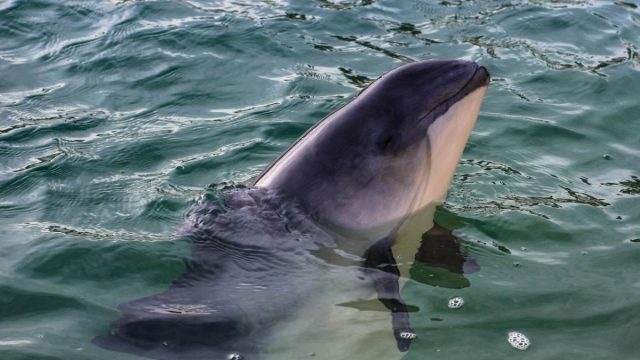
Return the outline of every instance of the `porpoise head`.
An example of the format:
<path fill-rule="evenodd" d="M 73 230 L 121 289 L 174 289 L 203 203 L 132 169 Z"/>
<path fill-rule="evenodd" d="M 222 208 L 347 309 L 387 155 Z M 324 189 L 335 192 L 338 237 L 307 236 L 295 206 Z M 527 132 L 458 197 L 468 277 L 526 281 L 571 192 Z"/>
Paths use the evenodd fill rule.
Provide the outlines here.
<path fill-rule="evenodd" d="M 335 229 L 361 232 L 373 237 L 384 236 L 398 226 L 407 216 L 424 207 L 444 200 L 455 169 L 479 112 L 480 106 L 490 78 L 486 69 L 474 62 L 457 60 L 434 60 L 417 62 L 403 66 L 384 75 L 359 94 L 356 98 L 309 130 L 287 151 L 262 173 L 254 185 L 273 189 L 296 200 L 320 223 Z"/>

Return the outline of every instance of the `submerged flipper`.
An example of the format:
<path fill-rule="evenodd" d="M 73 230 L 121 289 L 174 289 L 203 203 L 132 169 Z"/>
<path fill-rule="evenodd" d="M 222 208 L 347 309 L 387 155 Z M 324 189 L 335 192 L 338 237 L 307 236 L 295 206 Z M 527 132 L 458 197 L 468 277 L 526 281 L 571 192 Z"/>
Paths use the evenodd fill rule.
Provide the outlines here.
<path fill-rule="evenodd" d="M 433 227 L 422 235 L 420 247 L 415 256 L 415 261 L 411 269 L 411 278 L 416 281 L 433 286 L 452 288 L 462 288 L 470 286 L 469 280 L 464 277 L 464 273 L 472 273 L 480 270 L 477 262 L 463 252 L 455 235 L 449 230 L 435 223 Z M 418 310 L 415 306 L 407 305 L 400 295 L 399 279 L 400 275 L 392 250 L 392 239 L 387 237 L 380 240 L 370 247 L 365 255 L 365 267 L 369 276 L 373 281 L 378 297 L 379 302 L 391 312 L 393 333 L 399 350 L 403 352 L 408 350 L 411 342 L 416 336 L 410 325 L 409 312 L 414 312 Z M 358 302 L 357 307 L 350 303 L 341 305 L 362 308 L 362 304 Z"/>
<path fill-rule="evenodd" d="M 369 276 L 373 281 L 379 300 L 385 307 L 391 311 L 392 327 L 398 350 L 404 352 L 408 350 L 411 342 L 416 336 L 410 325 L 409 312 L 409 308 L 400 295 L 399 280 L 400 275 L 391 248 L 392 240 L 388 237 L 380 240 L 370 247 L 365 255 L 365 267 Z"/>

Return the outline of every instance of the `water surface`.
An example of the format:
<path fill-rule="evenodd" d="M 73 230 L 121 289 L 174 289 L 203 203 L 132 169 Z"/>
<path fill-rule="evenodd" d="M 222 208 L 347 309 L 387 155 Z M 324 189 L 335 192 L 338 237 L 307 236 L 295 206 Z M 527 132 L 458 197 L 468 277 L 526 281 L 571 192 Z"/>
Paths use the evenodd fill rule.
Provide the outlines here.
<path fill-rule="evenodd" d="M 482 270 L 467 276 L 472 286 L 456 290 L 409 282 L 402 291 L 409 302 L 421 308 L 411 318 L 418 337 L 405 359 L 504 359 L 637 359 L 640 353 L 640 200 L 640 4 L 636 1 L 328 1 L 79 1 L 9 0 L 0 2 L 0 355 L 1 359 L 130 359 L 134 357 L 99 349 L 89 341 L 118 316 L 115 306 L 125 300 L 158 293 L 184 271 L 183 258 L 189 254 L 189 244 L 170 239 L 196 198 L 211 183 L 249 181 L 297 137 L 384 72 L 416 59 L 461 58 L 479 61 L 494 75 L 478 123 L 465 151 L 445 205 L 435 216 L 444 225 L 458 230 L 464 248 L 477 260 Z M 528 334 L 533 346 L 519 353 L 505 341 L 512 329 Z M 446 307 L 453 294 L 465 297 L 466 306 L 454 312 Z"/>

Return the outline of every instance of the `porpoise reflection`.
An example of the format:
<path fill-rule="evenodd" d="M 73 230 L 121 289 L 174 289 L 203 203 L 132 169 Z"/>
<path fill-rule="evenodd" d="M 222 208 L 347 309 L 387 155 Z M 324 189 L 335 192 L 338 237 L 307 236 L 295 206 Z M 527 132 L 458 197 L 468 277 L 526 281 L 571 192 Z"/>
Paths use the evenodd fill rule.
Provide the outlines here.
<path fill-rule="evenodd" d="M 449 232 L 432 224 L 434 209 L 444 201 L 457 164 L 478 115 L 489 80 L 488 70 L 471 61 L 437 60 L 407 64 L 382 76 L 346 105 L 311 128 L 258 177 L 254 185 L 207 192 L 190 213 L 180 233 L 192 241 L 192 257 L 185 273 L 163 293 L 123 303 L 118 308 L 123 315 L 113 324 L 110 333 L 93 340 L 102 347 L 156 359 L 300 359 L 312 356 L 316 359 L 389 359 L 403 356 L 415 335 L 408 315 L 419 308 L 406 303 L 399 294 L 404 279 L 429 267 L 442 268 L 459 275 L 454 286 L 467 286 L 462 270 L 473 266 L 460 251 Z"/>

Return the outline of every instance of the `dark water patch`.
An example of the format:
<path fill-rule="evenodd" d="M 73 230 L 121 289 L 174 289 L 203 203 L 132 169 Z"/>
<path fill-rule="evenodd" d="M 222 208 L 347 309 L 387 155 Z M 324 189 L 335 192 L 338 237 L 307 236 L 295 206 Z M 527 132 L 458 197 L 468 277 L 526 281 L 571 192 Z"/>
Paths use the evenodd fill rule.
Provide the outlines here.
<path fill-rule="evenodd" d="M 390 30 L 404 33 L 408 33 L 415 36 L 421 34 L 421 31 L 415 27 L 415 25 L 408 23 L 401 23 L 399 26 L 391 29 Z"/>
<path fill-rule="evenodd" d="M 409 36 L 413 39 L 420 40 L 424 45 L 437 44 L 442 42 L 425 36 L 423 34 L 423 29 L 427 32 L 429 28 L 423 22 L 416 24 L 405 22 L 400 22 L 394 21 L 386 17 L 372 17 L 366 19 L 377 24 L 385 29 L 390 34 L 394 35 L 393 39 L 401 39 L 405 36 Z M 403 45 L 408 46 L 413 45 L 407 42 Z"/>
<path fill-rule="evenodd" d="M 30 317 L 36 317 L 48 313 L 63 310 L 77 310 L 81 311 L 86 309 L 85 304 L 72 297 L 51 293 L 36 291 L 31 291 L 8 286 L 0 286 L 0 315 L 3 319 L 10 320 L 23 320 Z"/>
<path fill-rule="evenodd" d="M 591 73 L 603 77 L 607 75 L 599 70 L 606 68 L 606 67 L 623 63 L 630 60 L 630 56 L 616 56 L 608 58 L 603 58 L 597 62 L 590 59 L 580 59 L 578 55 L 573 55 L 569 53 L 558 52 L 555 54 L 550 54 L 547 50 L 542 48 L 544 45 L 535 43 L 527 40 L 506 40 L 494 41 L 486 39 L 480 36 L 476 36 L 463 39 L 464 42 L 468 42 L 485 50 L 491 56 L 500 59 L 501 49 L 510 50 L 523 50 L 529 53 L 533 57 L 545 64 L 549 68 L 555 70 L 576 70 Z"/>
<path fill-rule="evenodd" d="M 433 267 L 425 265 L 421 263 L 415 263 L 411 270 L 411 279 L 415 281 L 437 287 L 441 287 L 453 289 L 462 289 L 470 286 L 470 281 L 460 274 L 448 271 L 439 267 Z"/>
<path fill-rule="evenodd" d="M 0 105 L 5 105 L 9 107 L 19 105 L 28 104 L 27 105 L 47 97 L 49 95 L 61 89 L 65 86 L 64 83 L 58 83 L 58 84 L 42 87 L 37 88 L 20 90 L 20 91 L 6 93 L 5 97 L 0 99 Z"/>
<path fill-rule="evenodd" d="M 11 146 L 7 144 L 0 144 L 0 155 L 4 160 L 0 167 L 3 172 L 3 177 L 8 176 L 12 176 L 11 172 L 15 172 L 22 168 L 28 167 L 32 167 L 33 164 L 41 163 L 44 161 L 37 158 L 49 156 L 54 152 L 52 141 L 47 141 L 46 143 L 40 144 L 20 146 Z"/>
<path fill-rule="evenodd" d="M 568 205 L 587 205 L 595 207 L 605 207 L 611 205 L 604 200 L 583 192 L 578 192 L 568 188 L 563 188 L 567 193 L 568 197 L 552 196 L 518 196 L 512 195 L 498 196 L 496 200 L 488 201 L 478 201 L 471 205 L 458 205 L 448 204 L 449 207 L 458 211 L 470 211 L 474 212 L 481 211 L 518 211 L 523 212 L 549 219 L 550 217 L 539 211 L 539 207 L 562 208 Z"/>
<path fill-rule="evenodd" d="M 633 62 L 636 66 L 640 65 L 640 53 L 635 45 L 630 43 L 627 43 L 626 45 L 627 57 L 630 61 L 634 61 Z"/>
<path fill-rule="evenodd" d="M 390 57 L 401 61 L 407 63 L 415 62 L 415 60 L 409 57 L 390 50 L 384 47 L 376 45 L 369 41 L 359 39 L 354 36 L 344 36 L 336 35 L 335 38 L 342 41 L 354 43 L 366 48 L 383 54 Z"/>
<path fill-rule="evenodd" d="M 165 241 L 158 243 L 156 237 L 151 241 L 143 234 L 122 233 L 91 229 L 76 229 L 54 224 L 47 226 L 47 231 L 66 235 L 67 239 L 46 237 L 46 242 L 40 241 L 37 247 L 33 248 L 22 261 L 15 264 L 16 272 L 34 279 L 45 279 L 63 284 L 69 281 L 95 283 L 99 288 L 115 276 L 130 279 L 143 279 L 152 283 L 168 283 L 184 270 L 184 262 L 177 245 Z"/>
<path fill-rule="evenodd" d="M 157 168 L 165 159 L 164 151 L 165 151 L 167 141 L 164 139 L 156 139 L 158 140 L 148 141 L 146 143 L 126 144 L 122 147 L 119 147 L 118 151 L 114 151 L 114 156 L 106 161 L 117 169 L 129 169 L 129 171 L 148 171 Z"/>
<path fill-rule="evenodd" d="M 312 45 L 314 46 L 313 47 L 321 51 L 335 51 L 335 49 L 333 46 L 325 44 L 317 43 Z"/>
<path fill-rule="evenodd" d="M 264 129 L 264 134 L 267 139 L 281 139 L 286 138 L 295 139 L 300 136 L 309 128 L 308 124 L 301 123 L 295 122 L 287 122 L 285 123 L 280 123 L 268 124 L 270 125 Z"/>
<path fill-rule="evenodd" d="M 299 75 L 294 78 L 284 80 L 287 84 L 287 92 L 290 93 L 289 100 L 309 100 L 313 98 L 322 98 L 326 93 L 330 92 L 334 93 L 339 89 L 340 92 L 344 92 L 346 87 L 352 88 L 353 86 L 347 81 L 341 81 L 342 77 L 336 76 L 340 71 L 332 71 L 329 73 L 322 74 L 314 70 L 308 69 L 302 69 L 298 68 L 295 72 L 303 70 Z"/>
<path fill-rule="evenodd" d="M 631 2 L 617 0 L 613 2 L 617 5 L 631 9 L 637 9 L 638 7 L 638 5 Z"/>
<path fill-rule="evenodd" d="M 472 205 L 465 206 L 461 206 L 448 204 L 448 208 L 449 208 L 455 211 L 468 212 L 473 212 L 482 213 L 480 212 L 491 213 L 509 211 L 515 211 L 522 212 L 540 217 L 544 219 L 549 219 L 549 216 L 531 209 L 513 204 L 510 204 L 506 202 L 494 201 L 489 201 L 485 202 L 477 202 Z"/>
<path fill-rule="evenodd" d="M 48 4 L 40 3 L 31 3 L 23 8 L 14 9 L 17 21 L 9 23 L 15 26 L 20 26 L 20 22 L 26 20 L 29 25 L 38 29 L 38 38 L 26 39 L 31 41 L 22 42 L 22 44 L 30 44 L 29 48 L 24 47 L 13 49 L 17 53 L 23 54 L 33 53 L 43 61 L 49 61 L 55 58 L 59 52 L 86 45 L 100 38 L 112 24 L 110 18 L 107 14 L 108 8 L 94 5 L 65 3 Z M 51 18 L 62 18 L 69 19 L 69 23 L 62 26 L 57 22 L 50 21 Z M 19 16 L 22 11 L 32 15 L 27 17 Z"/>
<path fill-rule="evenodd" d="M 306 16 L 308 15 L 297 13 L 287 13 L 284 15 L 287 19 L 298 20 L 313 20 L 313 18 L 311 17 Z"/>
<path fill-rule="evenodd" d="M 78 181 L 88 183 L 80 189 L 76 189 L 63 179 L 58 180 L 58 184 L 51 184 L 44 190 L 43 200 L 33 206 L 37 209 L 38 219 L 33 225 L 47 232 L 55 232 L 81 236 L 94 240 L 102 239 L 109 240 L 159 240 L 167 238 L 181 221 L 181 215 L 190 205 L 194 192 L 162 180 L 155 179 L 155 174 L 138 175 L 108 174 L 96 178 L 84 171 Z M 59 219 L 66 219 L 62 223 Z"/>
<path fill-rule="evenodd" d="M 500 230 L 488 229 L 484 229 L 481 222 L 469 218 L 465 218 L 453 214 L 450 210 L 451 207 L 445 204 L 445 207 L 438 210 L 434 219 L 439 224 L 447 224 L 446 226 L 456 229 L 452 233 L 465 251 L 459 259 L 463 259 L 465 264 L 461 264 L 455 272 L 451 268 L 445 269 L 440 266 L 433 267 L 422 264 L 415 263 L 418 278 L 424 278 L 423 283 L 448 288 L 458 289 L 467 287 L 471 285 L 470 281 L 460 274 L 461 272 L 468 273 L 476 272 L 480 268 L 475 259 L 465 252 L 473 253 L 475 248 L 481 248 L 483 252 L 489 252 L 496 255 L 512 255 L 512 250 L 506 245 L 494 239 L 502 238 L 499 235 Z M 479 230 L 482 230 L 483 234 L 472 234 L 466 231 L 470 226 Z M 427 251 L 437 252 L 443 250 L 435 248 Z"/>
<path fill-rule="evenodd" d="M 0 201 L 0 211 L 7 219 L 20 217 L 24 215 L 28 215 L 34 211 L 34 204 L 30 204 L 23 202 L 17 203 Z"/>
<path fill-rule="evenodd" d="M 22 116 L 15 119 L 17 123 L 10 128 L 4 130 L 4 134 L 0 134 L 0 141 L 4 141 L 14 143 L 24 143 L 33 142 L 40 138 L 49 138 L 56 135 L 61 135 L 73 136 L 72 133 L 81 132 L 96 128 L 109 119 L 109 114 L 99 110 L 91 112 L 79 111 L 70 111 L 60 110 L 53 113 L 42 116 Z"/>
<path fill-rule="evenodd" d="M 522 87 L 515 85 L 511 82 L 505 79 L 499 78 L 492 78 L 492 83 L 494 83 L 498 86 L 502 87 L 512 94 L 523 100 L 527 102 L 538 101 L 543 100 L 539 98 L 535 99 L 530 95 L 522 91 Z"/>
<path fill-rule="evenodd" d="M 519 204 L 519 205 L 530 206 L 544 205 L 557 208 L 562 206 L 559 204 L 578 204 L 589 205 L 597 207 L 602 207 L 610 205 L 610 204 L 600 199 L 586 193 L 579 192 L 568 188 L 563 188 L 569 196 L 568 198 L 552 197 L 554 196 L 544 197 L 530 197 L 526 198 L 510 197 L 512 198 L 506 197 L 507 200 L 511 200 Z"/>
<path fill-rule="evenodd" d="M 30 350 L 22 350 L 12 349 L 10 350 L 3 350 L 2 354 L 4 358 L 8 360 L 19 359 L 42 360 L 59 360 L 58 356 L 47 354 L 44 351 L 40 353 L 36 351 Z"/>
<path fill-rule="evenodd" d="M 55 152 L 57 153 L 54 153 L 38 157 L 37 157 L 29 164 L 21 168 L 14 170 L 14 172 L 19 172 L 26 171 L 35 167 L 41 166 L 50 162 L 59 156 L 63 155 L 63 153 L 59 152 Z"/>
<path fill-rule="evenodd" d="M 367 76 L 358 75 L 353 73 L 353 70 L 340 67 L 339 69 L 343 75 L 350 83 L 359 88 L 364 88 L 366 87 L 373 82 L 373 80 L 366 77 Z"/>
<path fill-rule="evenodd" d="M 190 206 L 192 202 L 176 199 L 158 198 L 160 199 L 153 199 L 146 204 L 145 203 L 144 209 L 136 221 L 139 221 L 144 223 L 149 222 L 154 222 L 177 223 L 175 215 L 176 213 L 185 212 Z"/>
<path fill-rule="evenodd" d="M 522 173 L 515 169 L 505 164 L 498 163 L 488 160 L 461 159 L 461 165 L 472 165 L 470 166 L 478 167 L 484 171 L 499 171 L 507 175 L 522 175 Z"/>
<path fill-rule="evenodd" d="M 182 179 L 189 176 L 193 176 L 197 177 L 198 173 L 223 172 L 233 164 L 242 161 L 246 161 L 254 156 L 252 154 L 268 153 L 272 147 L 256 141 L 241 145 L 238 149 L 230 148 L 219 155 L 209 156 L 193 160 L 178 166 L 172 174 L 171 180 L 180 183 Z M 247 152 L 248 148 L 252 152 Z"/>
<path fill-rule="evenodd" d="M 620 187 L 619 194 L 632 195 L 640 195 L 640 177 L 633 175 L 627 180 L 622 180 L 618 182 L 611 182 L 603 183 L 600 185 L 609 186 L 616 186 Z"/>
<path fill-rule="evenodd" d="M 364 7 L 369 6 L 375 3 L 375 0 L 365 0 L 343 1 L 319 0 L 318 1 L 321 7 L 329 8 L 335 10 L 348 10 L 359 7 Z"/>
<path fill-rule="evenodd" d="M 317 70 L 314 66 L 309 64 L 297 66 L 296 65 L 295 72 L 297 75 L 311 78 L 319 80 L 329 81 L 332 79 L 331 75 Z"/>
<path fill-rule="evenodd" d="M 63 158 L 62 156 L 51 157 L 50 161 L 38 164 L 19 172 L 5 180 L 0 181 L 0 195 L 7 199 L 13 199 L 18 198 L 29 192 L 41 192 L 47 186 L 40 180 L 47 178 L 69 175 L 63 172 L 60 165 Z"/>

